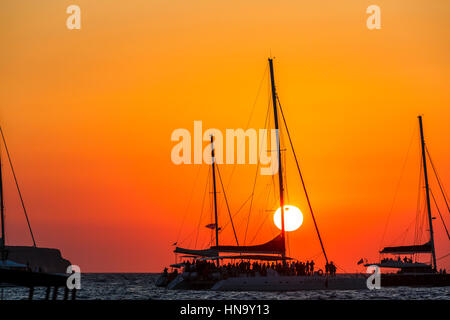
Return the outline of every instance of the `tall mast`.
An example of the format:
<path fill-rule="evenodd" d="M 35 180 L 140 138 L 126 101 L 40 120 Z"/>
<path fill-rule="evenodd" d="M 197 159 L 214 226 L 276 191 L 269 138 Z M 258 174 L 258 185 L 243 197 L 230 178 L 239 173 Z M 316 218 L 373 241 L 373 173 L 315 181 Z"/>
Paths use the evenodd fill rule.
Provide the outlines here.
<path fill-rule="evenodd" d="M 277 151 L 278 157 L 278 165 L 279 187 L 280 198 L 281 220 L 281 234 L 283 242 L 283 251 L 282 256 L 285 257 L 285 234 L 284 211 L 284 189 L 281 156 L 279 130 L 277 110 L 277 97 L 274 76 L 273 63 L 273 59 L 269 58 L 270 75 L 271 83 L 272 98 L 274 114 L 274 120 L 276 132 Z"/>
<path fill-rule="evenodd" d="M 213 184 L 214 198 L 214 202 L 215 222 L 216 244 L 216 246 L 219 246 L 219 232 L 217 208 L 216 186 L 215 167 L 215 155 L 213 141 L 213 135 L 211 135 L 211 146 L 212 166 Z M 217 265 L 219 265 L 219 258 L 217 261 Z"/>
<path fill-rule="evenodd" d="M 4 209 L 4 204 L 3 187 L 2 170 L 1 151 L 0 154 L 0 208 L 1 214 L 0 212 L 1 218 L 1 236 L 0 249 L 4 250 L 5 244 L 5 228 Z"/>
<path fill-rule="evenodd" d="M 432 249 L 433 267 L 435 271 L 437 269 L 435 249 L 434 238 L 431 210 L 430 196 L 427 169 L 425 142 L 424 137 L 422 120 L 422 116 L 418 116 L 419 122 L 421 140 L 422 154 L 422 159 L 424 175 L 425 185 L 426 191 L 427 207 L 429 223 L 430 238 Z"/>

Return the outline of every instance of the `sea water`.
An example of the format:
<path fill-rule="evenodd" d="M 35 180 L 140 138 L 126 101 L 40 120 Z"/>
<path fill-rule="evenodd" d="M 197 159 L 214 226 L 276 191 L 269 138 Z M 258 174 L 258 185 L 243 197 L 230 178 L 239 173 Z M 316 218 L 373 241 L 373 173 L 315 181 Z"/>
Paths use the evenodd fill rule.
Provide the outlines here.
<path fill-rule="evenodd" d="M 450 300 L 450 287 L 420 288 L 399 287 L 395 288 L 382 288 L 378 290 L 326 290 L 279 292 L 235 292 L 172 290 L 156 287 L 155 284 L 158 274 L 142 273 L 138 274 L 126 273 L 81 274 L 81 288 L 77 293 L 77 300 L 138 300 L 161 299 L 170 300 L 175 299 L 222 300 L 226 299 L 249 300 L 288 300 L 329 299 L 338 300 L 343 299 L 347 300 L 394 299 L 438 299 Z M 9 300 L 28 299 L 28 289 L 20 288 L 2 287 L 0 291 L 0 299 Z M 36 288 L 34 294 L 34 300 L 45 299 L 46 288 Z M 64 290 L 60 287 L 58 299 L 62 299 Z"/>

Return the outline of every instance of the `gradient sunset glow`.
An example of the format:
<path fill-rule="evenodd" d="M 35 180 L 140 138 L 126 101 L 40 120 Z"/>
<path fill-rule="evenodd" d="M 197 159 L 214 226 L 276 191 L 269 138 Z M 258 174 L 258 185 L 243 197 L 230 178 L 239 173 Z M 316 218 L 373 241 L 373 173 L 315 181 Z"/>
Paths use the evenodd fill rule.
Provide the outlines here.
<path fill-rule="evenodd" d="M 267 77 L 267 57 L 274 57 L 277 89 L 287 120 L 328 256 L 347 272 L 362 271 L 355 263 L 361 258 L 376 259 L 381 245 L 404 244 L 413 240 L 419 182 L 420 153 L 417 116 L 423 113 L 426 142 L 442 181 L 450 189 L 450 59 L 449 1 L 375 1 L 382 9 L 382 30 L 366 29 L 366 9 L 373 1 L 280 1 L 274 6 L 273 1 L 154 1 L 136 0 L 2 1 L 0 23 L 2 35 L 0 95 L 0 123 L 6 136 L 38 246 L 59 248 L 65 257 L 86 272 L 157 272 L 174 261 L 173 242 L 188 246 L 206 247 L 210 240 L 210 232 L 204 226 L 212 222 L 209 209 L 208 165 L 174 165 L 170 157 L 174 143 L 170 139 L 172 131 L 181 127 L 192 131 L 194 121 L 202 120 L 204 128 L 263 128 L 268 102 Z M 220 169 L 232 213 L 237 213 L 235 219 L 239 240 L 256 243 L 267 241 L 279 232 L 273 221 L 273 214 L 277 208 L 273 193 L 268 193 L 272 177 L 261 178 L 255 191 L 254 208 L 247 228 L 249 202 L 238 212 L 252 191 L 256 165 L 221 165 Z M 303 226 L 287 235 L 289 256 L 305 260 L 313 258 L 322 266 L 321 250 L 292 158 L 286 158 L 289 198 L 286 203 L 298 207 L 303 214 Z M 7 244 L 31 244 L 10 172 L 5 169 Z M 222 242 L 233 244 L 234 238 L 222 194 L 219 209 Z M 82 30 L 67 30 L 65 8 L 74 2 L 81 7 Z M 438 217 L 435 222 L 437 258 L 449 253 L 450 243 Z M 448 258 L 437 262 L 442 267 L 450 268 Z M 446 223 L 450 225 L 449 212 L 443 212 Z M 196 235 L 199 225 L 203 231 Z"/>

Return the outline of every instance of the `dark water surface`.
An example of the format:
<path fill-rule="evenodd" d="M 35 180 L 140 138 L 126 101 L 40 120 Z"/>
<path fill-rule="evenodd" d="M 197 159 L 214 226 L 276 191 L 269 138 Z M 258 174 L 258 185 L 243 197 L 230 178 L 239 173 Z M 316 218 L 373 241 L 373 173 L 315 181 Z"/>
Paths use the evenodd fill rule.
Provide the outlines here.
<path fill-rule="evenodd" d="M 186 291 L 170 290 L 156 287 L 154 283 L 158 274 L 137 274 L 123 273 L 121 274 L 81 274 L 81 289 L 77 294 L 78 301 L 83 299 L 90 300 L 95 299 L 108 300 L 137 299 L 141 300 L 154 299 L 193 299 L 206 300 L 239 299 L 243 300 L 262 299 L 286 300 L 331 299 L 359 300 L 382 299 L 439 299 L 450 300 L 450 287 L 428 288 L 409 288 L 405 287 L 391 288 L 384 288 L 372 291 L 366 290 L 328 290 L 285 292 L 229 292 L 207 291 Z M 28 289 L 22 288 L 0 288 L 0 298 L 7 300 L 28 299 Z M 36 300 L 45 298 L 45 288 L 37 288 L 34 296 Z M 59 292 L 59 300 L 64 293 L 62 287 Z"/>

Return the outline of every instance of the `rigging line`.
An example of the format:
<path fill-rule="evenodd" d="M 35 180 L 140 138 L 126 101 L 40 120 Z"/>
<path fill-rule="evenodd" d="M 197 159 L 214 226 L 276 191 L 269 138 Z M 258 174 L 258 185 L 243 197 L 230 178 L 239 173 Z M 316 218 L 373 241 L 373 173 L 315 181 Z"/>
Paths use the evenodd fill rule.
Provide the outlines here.
<path fill-rule="evenodd" d="M 274 191 L 277 189 L 277 183 L 275 178 L 276 176 L 277 175 L 273 174 L 271 176 L 271 184 L 268 184 L 268 186 L 272 186 Z M 273 192 L 273 199 L 276 203 L 278 201 L 277 194 L 276 192 Z M 278 159 L 275 160 L 278 161 Z"/>
<path fill-rule="evenodd" d="M 6 239 L 5 230 L 5 222 L 6 218 L 4 204 L 4 196 L 3 175 L 2 170 L 3 164 L 2 160 L 1 147 L 0 149 L 0 220 L 1 228 L 0 233 L 1 231 L 0 245 L 1 253 L 2 253 L 5 246 Z M 4 259 L 4 255 L 2 254 L 2 259 Z"/>
<path fill-rule="evenodd" d="M 313 260 L 320 255 L 322 255 L 322 252 L 321 251 L 312 256 L 307 257 L 306 259 L 307 261 L 311 260 L 315 261 Z"/>
<path fill-rule="evenodd" d="M 249 126 L 258 100 L 261 90 L 265 77 L 266 79 L 266 74 L 268 69 L 268 65 L 266 63 L 266 66 L 258 88 L 257 94 L 253 103 L 252 109 L 248 120 L 245 129 L 246 132 Z M 230 176 L 229 180 L 227 184 L 227 189 L 229 189 L 236 166 L 236 163 L 234 163 Z"/>
<path fill-rule="evenodd" d="M 245 202 L 246 203 L 250 200 L 252 199 L 252 201 L 254 196 L 252 193 L 247 199 Z M 237 214 L 237 212 L 234 216 L 233 214 L 233 217 Z"/>
<path fill-rule="evenodd" d="M 437 202 L 433 193 L 431 189 L 430 188 L 430 192 L 434 201 L 435 205 L 440 217 L 443 224 L 446 232 L 449 239 L 450 241 L 450 235 L 446 225 L 439 208 Z"/>
<path fill-rule="evenodd" d="M 225 191 L 221 177 L 220 171 L 218 165 L 216 165 L 219 178 L 222 188 L 226 205 L 227 209 L 230 219 L 233 231 L 237 245 L 239 246 L 239 244 L 235 228 L 230 210 L 228 202 Z M 218 227 L 217 225 L 216 227 Z"/>
<path fill-rule="evenodd" d="M 254 242 L 254 241 L 258 235 L 261 229 L 265 223 L 269 215 L 265 214 L 267 215 L 264 215 L 264 218 L 261 224 L 257 230 L 253 238 L 250 242 L 250 243 Z M 266 199 L 265 204 L 263 208 L 266 208 L 267 206 L 270 195 L 272 189 L 268 187 L 271 185 L 267 184 L 269 185 L 266 185 L 266 190 L 264 190 L 264 193 L 267 189 L 268 190 Z"/>
<path fill-rule="evenodd" d="M 449 256 L 450 256 L 450 253 L 447 254 L 437 259 L 437 261 L 445 258 Z"/>
<path fill-rule="evenodd" d="M 241 210 L 245 205 L 251 198 L 252 196 L 250 195 L 243 203 L 240 207 L 232 216 L 234 219 L 236 216 Z M 222 227 L 222 231 L 228 226 L 229 222 L 228 222 Z"/>
<path fill-rule="evenodd" d="M 189 235 L 185 237 L 182 241 L 178 241 L 177 244 L 178 245 L 182 244 L 183 243 L 188 239 L 194 234 L 196 230 L 195 229 L 190 232 L 192 233 L 189 233 Z M 191 244 L 192 240 L 191 238 L 191 242 L 188 243 L 188 247 Z"/>
<path fill-rule="evenodd" d="M 414 244 L 417 244 L 418 242 L 419 235 L 419 231 L 422 232 L 421 230 L 422 226 L 419 226 L 420 218 L 420 214 L 422 213 L 420 205 L 421 198 L 422 184 L 423 177 L 422 172 L 423 167 L 422 164 L 423 160 L 421 156 L 420 159 L 419 180 L 417 195 L 416 219 L 415 233 L 414 236 Z"/>
<path fill-rule="evenodd" d="M 283 158 L 283 166 L 284 170 L 283 175 L 284 175 L 285 191 L 287 202 L 288 203 L 290 202 L 289 193 L 287 174 L 287 169 L 288 171 L 287 164 L 287 152 Z"/>
<path fill-rule="evenodd" d="M 421 215 L 421 220 L 419 220 L 420 224 L 418 240 L 420 240 L 415 244 L 418 244 L 422 242 L 423 234 L 424 233 L 423 231 L 427 224 L 428 224 L 427 211 L 427 204 L 424 200 L 423 207 L 423 208 L 421 212 L 422 216 Z"/>
<path fill-rule="evenodd" d="M 188 213 L 190 206 L 197 181 L 201 170 L 201 166 L 199 166 L 194 182 L 193 187 L 191 191 L 187 206 L 180 226 L 176 240 L 177 243 L 181 234 L 182 229 L 184 225 L 185 219 L 188 214 Z"/>
<path fill-rule="evenodd" d="M 254 195 L 256 185 L 257 175 L 258 177 L 259 163 L 260 163 L 258 159 L 258 161 L 254 182 L 252 192 L 250 198 L 251 196 L 250 207 L 249 205 L 249 210 L 246 227 L 244 237 L 244 245 L 246 244 L 246 240 L 248 231 L 249 224 L 251 212 L 252 211 Z"/>
<path fill-rule="evenodd" d="M 268 107 L 266 117 L 265 129 L 269 130 L 270 125 L 271 115 L 270 111 L 271 103 L 270 94 L 268 94 Z M 258 229 L 257 229 L 256 233 L 253 238 L 250 242 L 251 243 L 255 240 L 258 234 L 265 222 L 267 218 L 267 215 L 265 215 L 262 223 Z M 267 188 L 268 192 L 265 205 L 264 204 L 264 208 L 266 208 L 268 203 L 271 191 L 270 187 L 269 189 L 270 184 L 266 185 L 266 190 Z M 271 175 L 271 178 L 273 186 L 273 190 L 276 190 L 275 175 Z M 270 92 L 270 80 L 268 77 L 267 88 L 268 92 Z M 270 149 L 267 150 L 270 152 L 272 152 L 271 148 L 272 144 L 272 139 Z M 275 200 L 276 200 L 276 195 L 274 191 L 273 195 Z M 266 148 L 268 147 L 266 144 Z"/>
<path fill-rule="evenodd" d="M 194 248 L 196 248 L 199 234 L 200 227 L 201 221 L 202 215 L 203 217 L 205 199 L 209 184 L 209 178 L 211 174 L 211 170 L 208 170 L 207 181 L 205 188 L 203 197 L 202 202 L 201 212 L 197 228 L 197 232 L 195 241 Z"/>
<path fill-rule="evenodd" d="M 248 201 L 251 199 L 252 195 L 250 195 L 243 203 L 240 207 L 235 213 L 233 216 L 234 217 L 238 214 Z"/>
<path fill-rule="evenodd" d="M 405 233 L 404 232 L 403 237 L 401 241 L 401 245 L 404 245 L 405 243 L 405 241 L 408 235 L 409 229 L 407 229 Z"/>
<path fill-rule="evenodd" d="M 288 177 L 287 170 L 288 170 L 287 163 L 287 157 L 288 157 L 285 146 L 285 137 L 283 132 L 283 128 L 281 125 L 279 128 L 280 149 L 280 151 L 281 155 L 282 155 L 281 159 L 283 166 L 282 166 L 284 169 L 282 173 L 283 177 L 284 188 L 285 194 L 285 199 L 286 199 L 285 203 L 289 203 L 289 195 L 288 182 L 287 175 Z M 277 100 L 280 105 L 280 101 L 277 95 Z M 282 153 L 281 152 L 285 152 L 284 154 Z M 286 122 L 285 125 L 286 127 Z"/>
<path fill-rule="evenodd" d="M 252 108 L 249 118 L 247 122 L 246 129 L 244 130 L 247 130 L 250 124 L 256 105 L 257 102 L 261 91 L 262 85 L 264 81 L 268 69 L 268 65 L 266 65 L 262 78 L 261 78 L 256 97 L 255 98 Z M 232 168 L 231 174 L 227 184 L 227 189 L 230 187 L 232 180 L 236 167 L 236 163 L 235 163 Z M 240 208 L 238 211 L 239 212 Z M 234 230 L 234 225 L 233 228 Z"/>
<path fill-rule="evenodd" d="M 250 115 L 248 122 L 247 123 L 246 128 L 247 130 L 250 124 L 251 118 L 252 120 L 253 115 L 256 105 L 258 99 L 262 86 L 263 83 L 268 69 L 268 64 L 266 64 L 265 71 L 264 69 L 263 77 L 261 78 L 257 93 L 257 95 L 254 101 Z"/>
<path fill-rule="evenodd" d="M 268 215 L 266 215 L 257 231 L 256 232 L 256 233 L 251 242 L 252 243 L 256 238 L 262 228 L 267 220 Z"/>
<path fill-rule="evenodd" d="M 288 256 L 291 256 L 290 247 L 290 240 L 289 233 L 286 234 L 287 250 Z"/>
<path fill-rule="evenodd" d="M 246 227 L 244 237 L 244 246 L 246 243 L 246 241 L 248 230 L 253 203 L 253 199 L 257 180 L 260 163 L 261 154 L 262 152 L 261 144 L 260 142 L 260 147 L 258 161 L 256 170 L 255 175 L 254 182 L 251 195 L 251 200 L 248 215 Z M 268 105 L 265 122 L 264 128 L 267 128 L 268 119 L 269 117 L 270 105 Z M 263 141 L 267 141 L 267 139 L 266 135 L 267 131 L 264 131 L 263 136 Z M 267 142 L 266 144 L 266 149 L 267 147 Z"/>
<path fill-rule="evenodd" d="M 379 249 L 381 249 L 383 243 L 385 238 L 390 219 L 392 215 L 397 196 L 400 188 L 401 181 L 402 181 L 406 166 L 411 147 L 414 140 L 414 137 L 416 133 L 416 129 L 414 129 L 411 136 L 406 155 L 404 159 L 400 175 L 396 188 L 391 206 L 389 210 L 388 215 L 381 239 L 379 245 Z"/>
<path fill-rule="evenodd" d="M 440 179 L 438 175 L 437 171 L 431 158 L 431 156 L 428 150 L 428 149 L 426 145 L 426 151 L 432 167 L 435 174 L 435 176 L 439 186 L 444 199 L 449 213 L 450 213 L 450 209 L 449 205 L 447 201 L 447 196 L 444 188 L 441 184 Z"/>
<path fill-rule="evenodd" d="M 412 219 L 405 230 L 400 234 L 393 240 L 390 242 L 388 246 L 393 246 L 399 243 L 399 239 L 403 238 L 404 239 L 409 231 L 412 225 L 416 220 L 417 219 Z"/>
<path fill-rule="evenodd" d="M 5 149 L 13 176 L 19 196 L 21 203 L 26 219 L 27 223 L 33 243 L 33 246 L 36 247 L 36 243 L 32 230 L 28 216 L 24 202 L 20 189 L 16 175 L 14 169 L 11 157 L 7 146 L 5 137 L 2 129 L 0 126 L 0 131 L 5 148 Z"/>
<path fill-rule="evenodd" d="M 342 272 L 343 270 L 345 274 L 346 273 L 348 272 L 341 267 L 335 263 L 335 265 L 337 268 L 342 270 Z"/>
<path fill-rule="evenodd" d="M 300 177 L 304 191 L 310 211 L 319 240 L 321 245 L 322 251 L 324 255 L 326 261 L 328 264 L 328 259 L 325 250 L 320 234 L 318 228 L 310 201 L 307 191 L 305 183 L 302 175 L 298 161 L 294 148 L 292 141 L 286 121 L 282 107 L 279 99 L 277 95 L 277 100 L 279 105 L 283 120 L 286 131 L 293 153 L 296 164 Z"/>

